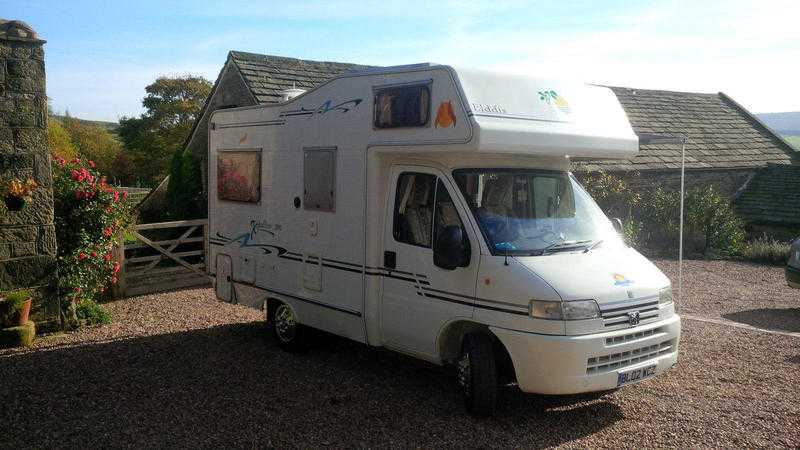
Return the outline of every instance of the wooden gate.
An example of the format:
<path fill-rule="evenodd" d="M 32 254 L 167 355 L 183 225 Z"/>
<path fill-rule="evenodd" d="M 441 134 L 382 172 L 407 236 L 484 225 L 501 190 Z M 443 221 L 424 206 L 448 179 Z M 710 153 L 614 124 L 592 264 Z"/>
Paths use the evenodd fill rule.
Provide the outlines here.
<path fill-rule="evenodd" d="M 208 255 L 207 240 L 208 219 L 141 224 L 135 226 L 125 243 L 116 247 L 116 255 L 121 267 L 118 277 L 118 282 L 113 295 L 118 298 L 172 290 L 206 286 L 210 285 L 210 279 L 206 273 L 206 263 Z"/>

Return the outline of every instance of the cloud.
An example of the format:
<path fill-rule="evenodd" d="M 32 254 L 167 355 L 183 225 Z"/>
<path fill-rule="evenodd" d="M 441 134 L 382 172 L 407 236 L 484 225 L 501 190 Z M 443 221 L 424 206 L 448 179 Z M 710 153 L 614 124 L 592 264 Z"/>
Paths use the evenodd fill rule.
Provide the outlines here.
<path fill-rule="evenodd" d="M 644 88 L 706 92 L 724 91 L 753 111 L 800 110 L 800 94 L 794 80 L 800 72 L 800 31 L 795 22 L 800 10 L 800 2 L 774 2 L 769 5 L 740 2 L 706 2 L 699 5 L 675 1 L 613 17 L 600 29 L 573 31 L 522 29 L 501 33 L 494 30 L 482 30 L 468 22 L 454 22 L 433 49 L 420 41 L 417 50 L 425 53 L 428 60 L 481 67 L 540 76 L 580 79 L 588 82 Z"/>

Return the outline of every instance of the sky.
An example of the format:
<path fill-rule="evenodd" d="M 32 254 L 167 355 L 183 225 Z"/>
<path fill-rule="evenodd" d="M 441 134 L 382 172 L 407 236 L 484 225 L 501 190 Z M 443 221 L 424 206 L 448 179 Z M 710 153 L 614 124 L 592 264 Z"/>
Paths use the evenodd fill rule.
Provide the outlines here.
<path fill-rule="evenodd" d="M 230 49 L 307 59 L 380 65 L 432 62 L 576 80 L 607 85 L 698 92 L 724 92 L 754 113 L 800 110 L 800 0 L 659 0 L 453 1 L 449 0 L 361 1 L 160 1 L 0 0 L 0 17 L 26 21 L 46 40 L 45 51 L 48 95 L 54 110 L 85 119 L 116 121 L 121 117 L 141 114 L 145 86 L 160 76 L 194 74 L 215 80 Z"/>

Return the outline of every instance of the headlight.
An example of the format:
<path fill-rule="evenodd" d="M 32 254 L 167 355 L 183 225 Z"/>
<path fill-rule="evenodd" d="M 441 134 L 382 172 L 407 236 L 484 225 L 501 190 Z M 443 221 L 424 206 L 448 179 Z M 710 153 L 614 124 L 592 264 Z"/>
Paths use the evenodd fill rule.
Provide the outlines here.
<path fill-rule="evenodd" d="M 564 302 L 560 301 L 548 301 L 532 300 L 530 303 L 530 313 L 531 317 L 542 319 L 557 320 L 574 320 L 591 319 L 600 317 L 599 308 L 595 300 L 590 300 L 568 301 Z"/>
<path fill-rule="evenodd" d="M 673 302 L 673 297 L 671 287 L 667 287 L 662 289 L 659 291 L 659 304 L 662 305 L 668 304 Z"/>

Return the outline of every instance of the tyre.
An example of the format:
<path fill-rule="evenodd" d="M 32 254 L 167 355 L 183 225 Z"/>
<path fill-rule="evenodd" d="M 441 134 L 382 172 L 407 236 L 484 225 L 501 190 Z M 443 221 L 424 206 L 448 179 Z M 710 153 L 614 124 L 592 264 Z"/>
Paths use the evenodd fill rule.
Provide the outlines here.
<path fill-rule="evenodd" d="M 463 393 L 466 407 L 470 414 L 491 416 L 495 414 L 499 397 L 498 374 L 493 343 L 490 337 L 484 334 L 470 334 L 465 337 L 460 358 L 457 365 L 458 373 L 458 381 Z"/>
<path fill-rule="evenodd" d="M 273 334 L 279 346 L 283 349 L 290 352 L 298 352 L 306 349 L 306 328 L 296 321 L 295 315 L 292 309 L 285 303 L 280 303 L 275 309 L 271 320 Z"/>

